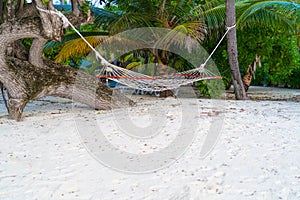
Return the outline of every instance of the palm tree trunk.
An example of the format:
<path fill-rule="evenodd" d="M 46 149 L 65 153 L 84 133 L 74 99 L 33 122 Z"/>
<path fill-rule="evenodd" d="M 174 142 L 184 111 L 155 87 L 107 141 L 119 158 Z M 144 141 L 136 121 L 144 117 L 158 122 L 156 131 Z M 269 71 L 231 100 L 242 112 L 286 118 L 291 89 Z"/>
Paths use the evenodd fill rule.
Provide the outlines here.
<path fill-rule="evenodd" d="M 237 100 L 243 100 L 248 99 L 241 76 L 239 68 L 238 59 L 237 40 L 236 33 L 236 29 L 234 28 L 228 32 L 227 39 L 227 47 L 228 51 L 229 63 L 231 69 L 232 79 L 235 91 L 235 96 Z M 233 26 L 236 22 L 235 9 L 235 0 L 226 0 L 226 24 L 229 28 L 229 26 Z"/>

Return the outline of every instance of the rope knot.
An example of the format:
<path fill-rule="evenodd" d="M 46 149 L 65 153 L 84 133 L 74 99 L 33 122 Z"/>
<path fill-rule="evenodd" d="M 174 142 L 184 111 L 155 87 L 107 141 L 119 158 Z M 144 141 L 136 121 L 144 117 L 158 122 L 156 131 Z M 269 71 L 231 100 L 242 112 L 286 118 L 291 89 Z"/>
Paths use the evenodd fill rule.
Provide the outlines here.
<path fill-rule="evenodd" d="M 230 30 L 236 27 L 236 24 L 235 24 L 231 26 L 226 26 L 226 30 Z"/>

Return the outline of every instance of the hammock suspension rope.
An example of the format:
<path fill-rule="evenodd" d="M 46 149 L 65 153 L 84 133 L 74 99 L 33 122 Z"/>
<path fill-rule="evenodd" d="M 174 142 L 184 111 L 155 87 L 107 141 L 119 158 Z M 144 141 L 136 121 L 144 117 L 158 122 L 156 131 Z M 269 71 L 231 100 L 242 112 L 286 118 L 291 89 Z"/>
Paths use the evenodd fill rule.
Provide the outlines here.
<path fill-rule="evenodd" d="M 205 67 L 210 59 L 226 36 L 228 32 L 232 29 L 236 27 L 236 23 L 235 25 L 226 27 L 226 31 L 217 44 L 213 50 L 209 55 L 203 64 L 196 68 L 182 72 L 173 73 L 161 76 L 150 76 L 120 67 L 110 63 L 102 56 L 99 53 L 83 36 L 74 26 L 67 18 L 64 14 L 59 11 L 46 10 L 37 6 L 37 9 L 42 12 L 59 16 L 62 20 L 66 28 L 68 24 L 91 49 L 95 54 L 97 60 L 104 66 L 101 71 L 96 77 L 99 78 L 109 79 L 113 81 L 117 82 L 135 89 L 152 92 L 157 91 L 172 90 L 178 88 L 183 85 L 185 85 L 201 80 L 217 79 L 221 79 L 221 77 L 213 73 L 207 69 Z"/>

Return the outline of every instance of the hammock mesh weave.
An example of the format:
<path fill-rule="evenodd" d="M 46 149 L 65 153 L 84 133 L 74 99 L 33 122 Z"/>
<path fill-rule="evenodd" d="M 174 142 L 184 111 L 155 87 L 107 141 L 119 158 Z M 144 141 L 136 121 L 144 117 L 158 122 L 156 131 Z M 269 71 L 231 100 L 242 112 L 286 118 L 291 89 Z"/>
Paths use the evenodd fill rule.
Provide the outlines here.
<path fill-rule="evenodd" d="M 67 18 L 61 12 L 57 11 L 50 10 L 46 10 L 37 6 L 37 10 L 44 12 L 57 15 L 62 18 L 65 28 L 69 24 L 72 28 L 83 40 L 92 50 L 95 54 L 97 59 L 104 67 L 101 72 L 97 77 L 100 78 L 110 79 L 111 80 L 133 88 L 142 90 L 147 91 L 159 91 L 170 90 L 178 88 L 183 85 L 186 85 L 198 81 L 202 80 L 215 79 L 221 79 L 221 77 L 216 75 L 207 69 L 204 68 L 207 63 L 210 59 L 227 34 L 231 29 L 235 28 L 235 25 L 228 27 L 226 31 L 214 49 L 210 54 L 204 63 L 199 67 L 191 70 L 160 76 L 150 76 L 140 73 L 125 69 L 110 63 L 103 57 L 99 53 L 81 34 Z"/>
<path fill-rule="evenodd" d="M 206 69 L 201 67 L 186 71 L 182 72 L 172 73 L 167 75 L 157 76 L 150 76 L 140 73 L 125 69 L 114 65 L 109 65 L 111 66 L 103 68 L 101 72 L 97 76 L 97 78 L 103 78 L 111 80 L 127 86 L 132 88 L 141 90 L 146 91 L 159 91 L 170 90 L 178 88 L 183 85 L 187 85 L 194 82 L 201 80 L 216 79 L 221 79 L 221 77 L 217 76 L 213 73 Z"/>

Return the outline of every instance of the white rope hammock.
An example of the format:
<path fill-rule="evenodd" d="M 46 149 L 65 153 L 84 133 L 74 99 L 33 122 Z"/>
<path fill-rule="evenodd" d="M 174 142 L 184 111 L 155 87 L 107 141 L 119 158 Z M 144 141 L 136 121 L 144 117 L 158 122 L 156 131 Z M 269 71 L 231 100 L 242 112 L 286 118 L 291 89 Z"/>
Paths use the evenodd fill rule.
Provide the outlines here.
<path fill-rule="evenodd" d="M 187 85 L 194 82 L 202 80 L 217 79 L 221 79 L 221 77 L 216 75 L 207 69 L 205 67 L 207 63 L 215 52 L 227 34 L 231 29 L 235 28 L 236 25 L 231 26 L 226 28 L 226 31 L 214 49 L 210 54 L 203 64 L 196 68 L 187 71 L 168 74 L 169 75 L 157 76 L 150 76 L 130 70 L 114 65 L 110 63 L 103 57 L 99 53 L 81 34 L 74 26 L 62 13 L 58 11 L 46 10 L 37 6 L 37 9 L 44 12 L 57 15 L 63 19 L 64 26 L 70 25 L 71 27 L 82 39 L 92 50 L 95 54 L 97 60 L 104 66 L 98 76 L 95 77 L 109 79 L 113 81 L 117 82 L 135 89 L 146 91 L 159 91 L 170 90 L 178 88 L 183 85 Z"/>
<path fill-rule="evenodd" d="M 201 68 L 197 68 L 183 72 L 173 73 L 167 75 L 161 76 L 150 76 L 129 70 L 116 66 L 112 67 L 107 67 L 103 69 L 104 73 L 102 73 L 96 77 L 101 78 L 106 78 L 122 84 L 128 86 L 132 88 L 141 90 L 146 91 L 159 91 L 170 90 L 178 88 L 183 85 L 186 85 L 194 82 L 200 80 L 217 79 L 221 79 L 221 77 L 214 74 L 208 70 Z"/>

